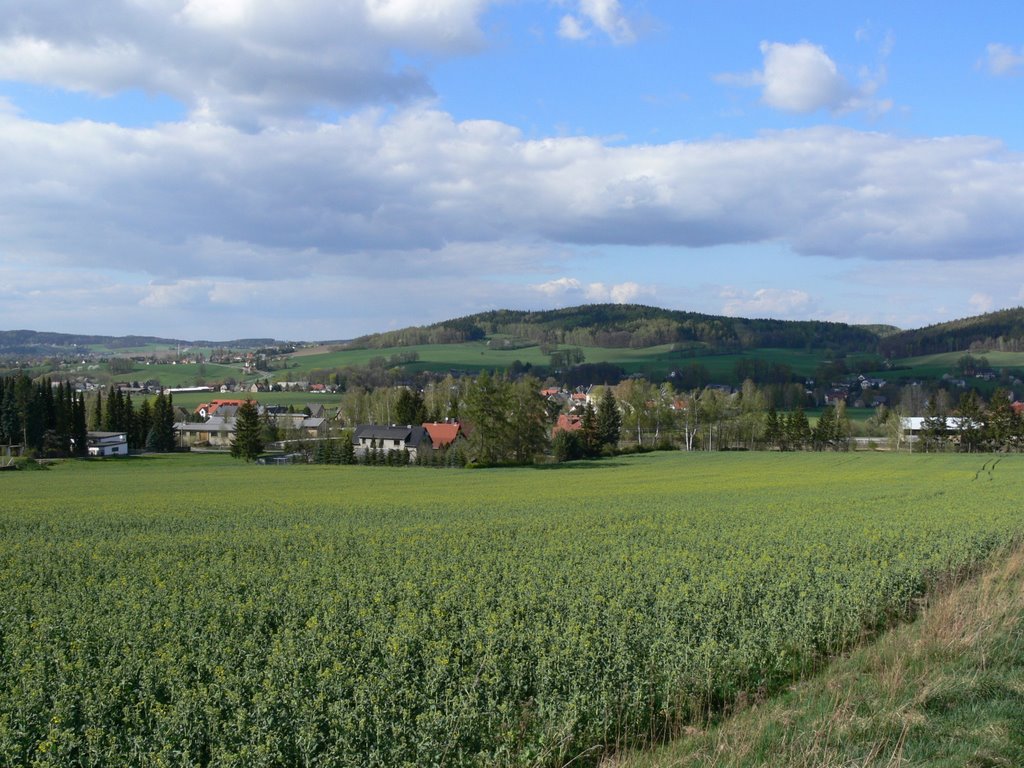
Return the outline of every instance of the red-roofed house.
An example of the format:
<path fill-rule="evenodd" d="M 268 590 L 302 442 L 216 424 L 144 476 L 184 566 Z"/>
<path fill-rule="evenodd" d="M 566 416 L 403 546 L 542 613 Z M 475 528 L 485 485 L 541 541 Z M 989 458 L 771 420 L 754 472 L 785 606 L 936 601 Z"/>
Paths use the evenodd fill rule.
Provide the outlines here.
<path fill-rule="evenodd" d="M 199 416 L 205 419 L 216 414 L 218 408 L 222 406 L 230 406 L 239 407 L 244 404 L 245 400 L 233 399 L 216 399 L 208 403 L 203 403 L 198 406 L 195 411 Z"/>
<path fill-rule="evenodd" d="M 459 422 L 434 422 L 430 423 L 423 423 L 422 426 L 427 432 L 432 442 L 432 449 L 437 450 L 449 446 L 464 436 Z"/>
<path fill-rule="evenodd" d="M 563 431 L 572 432 L 580 430 L 582 426 L 580 417 L 574 414 L 561 414 L 552 429 L 552 437 Z"/>

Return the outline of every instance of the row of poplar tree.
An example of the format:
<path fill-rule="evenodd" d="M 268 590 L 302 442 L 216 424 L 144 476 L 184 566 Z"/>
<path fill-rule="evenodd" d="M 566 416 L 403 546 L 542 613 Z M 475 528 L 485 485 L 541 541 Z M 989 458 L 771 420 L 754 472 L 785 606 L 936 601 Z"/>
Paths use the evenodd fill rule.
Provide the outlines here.
<path fill-rule="evenodd" d="M 101 390 L 91 397 L 89 406 L 83 393 L 74 391 L 71 384 L 43 379 L 35 382 L 25 374 L 0 378 L 0 445 L 21 445 L 29 452 L 43 457 L 86 456 L 88 431 L 126 432 L 129 448 L 156 451 L 171 451 L 175 448 L 174 413 L 171 397 L 160 394 L 151 403 L 147 398 L 136 408 L 129 395 L 111 387 L 105 398 Z"/>

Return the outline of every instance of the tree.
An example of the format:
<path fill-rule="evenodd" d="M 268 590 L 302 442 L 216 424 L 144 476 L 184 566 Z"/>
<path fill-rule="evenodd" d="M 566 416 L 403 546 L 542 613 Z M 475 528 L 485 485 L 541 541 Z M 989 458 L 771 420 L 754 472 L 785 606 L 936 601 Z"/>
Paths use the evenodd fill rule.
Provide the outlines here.
<path fill-rule="evenodd" d="M 426 422 L 426 405 L 422 395 L 409 389 L 402 389 L 395 404 L 395 423 L 407 425 L 418 425 Z"/>
<path fill-rule="evenodd" d="M 921 425 L 920 436 L 925 451 L 940 451 L 944 445 L 947 432 L 947 422 L 946 411 L 942 408 L 939 398 L 932 396 L 929 400 Z"/>
<path fill-rule="evenodd" d="M 904 433 L 904 417 L 903 412 L 898 406 L 887 411 L 884 424 L 885 432 L 890 446 L 894 451 L 899 451 L 905 436 Z"/>
<path fill-rule="evenodd" d="M 479 464 L 490 465 L 499 463 L 503 460 L 509 427 L 507 397 L 507 389 L 502 379 L 484 370 L 467 389 L 462 411 L 466 419 L 473 426 L 470 438 L 470 446 Z"/>
<path fill-rule="evenodd" d="M 960 451 L 972 452 L 980 447 L 982 436 L 982 420 L 981 407 L 976 392 L 971 389 L 961 395 L 958 405 L 960 444 Z"/>
<path fill-rule="evenodd" d="M 614 451 L 617 447 L 619 442 L 622 424 L 622 417 L 614 394 L 611 388 L 606 386 L 599 402 L 597 410 L 597 439 L 600 446 Z"/>
<path fill-rule="evenodd" d="M 141 448 L 145 446 L 152 426 L 152 407 L 148 399 L 144 399 L 141 404 L 133 422 L 133 428 L 132 433 L 129 437 L 132 447 Z"/>
<path fill-rule="evenodd" d="M 546 449 L 548 440 L 548 430 L 546 401 L 540 394 L 540 382 L 532 376 L 527 376 L 514 383 L 506 382 L 509 429 L 506 434 L 507 446 L 507 460 L 517 464 L 527 464 Z"/>
<path fill-rule="evenodd" d="M 770 405 L 766 418 L 764 438 L 769 447 L 773 446 L 783 448 L 784 446 L 784 423 L 779 417 L 774 405 Z"/>
<path fill-rule="evenodd" d="M 790 413 L 786 420 L 785 432 L 787 443 L 793 448 L 797 450 L 802 449 L 810 440 L 812 435 L 808 419 L 802 407 L 799 404 L 794 411 Z"/>
<path fill-rule="evenodd" d="M 821 450 L 831 447 L 836 437 L 837 427 L 835 409 L 831 404 L 824 409 L 817 422 L 812 432 L 812 438 L 816 449 Z"/>
<path fill-rule="evenodd" d="M 104 421 L 103 410 L 103 403 L 102 390 L 97 389 L 96 394 L 96 398 L 90 420 L 89 425 L 92 430 L 102 430 Z"/>
<path fill-rule="evenodd" d="M 552 438 L 552 451 L 556 462 L 562 463 L 562 462 L 580 459 L 584 457 L 584 451 L 583 444 L 578 431 L 566 430 L 561 430 Z"/>
<path fill-rule="evenodd" d="M 170 395 L 164 395 L 161 391 L 154 400 L 151 416 L 151 426 L 146 437 L 146 450 L 156 452 L 170 452 L 175 449 L 176 439 L 175 433 L 173 403 Z"/>
<path fill-rule="evenodd" d="M 79 393 L 74 405 L 72 416 L 72 435 L 75 452 L 78 456 L 83 456 L 87 455 L 87 430 L 86 415 L 87 409 L 84 394 Z"/>
<path fill-rule="evenodd" d="M 247 399 L 238 409 L 236 416 L 234 441 L 231 446 L 231 455 L 236 458 L 243 458 L 248 462 L 256 459 L 263 450 L 262 427 L 257 407 L 253 400 Z"/>
<path fill-rule="evenodd" d="M 1014 445 L 1016 436 L 1019 432 L 1019 419 L 1012 405 L 1012 397 L 1006 389 L 999 387 L 992 393 L 985 416 L 985 438 L 994 450 L 1006 450 Z"/>
<path fill-rule="evenodd" d="M 588 401 L 585 405 L 583 412 L 580 418 L 580 427 L 578 433 L 582 449 L 586 456 L 591 457 L 598 455 L 601 449 L 601 445 L 599 441 L 598 419 L 597 414 L 592 403 Z"/>

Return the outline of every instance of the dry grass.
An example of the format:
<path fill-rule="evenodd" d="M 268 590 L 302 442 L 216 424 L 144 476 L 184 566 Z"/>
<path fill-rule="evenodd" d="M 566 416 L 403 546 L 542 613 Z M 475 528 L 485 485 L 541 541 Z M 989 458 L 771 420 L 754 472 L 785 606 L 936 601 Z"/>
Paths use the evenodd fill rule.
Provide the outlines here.
<path fill-rule="evenodd" d="M 932 597 L 913 624 L 898 628 L 834 663 L 819 676 L 796 685 L 784 695 L 741 713 L 708 730 L 687 732 L 667 746 L 640 753 L 609 756 L 601 768 L 683 768 L 690 765 L 711 768 L 895 768 L 903 766 L 1024 766 L 1024 547 L 994 561 L 994 565 L 974 579 Z"/>

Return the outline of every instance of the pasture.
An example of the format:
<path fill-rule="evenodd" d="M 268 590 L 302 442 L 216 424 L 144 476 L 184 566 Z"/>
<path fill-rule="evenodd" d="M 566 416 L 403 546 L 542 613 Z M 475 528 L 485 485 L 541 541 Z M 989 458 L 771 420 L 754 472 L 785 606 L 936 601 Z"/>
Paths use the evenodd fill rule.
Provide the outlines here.
<path fill-rule="evenodd" d="M 468 372 L 506 369 L 517 361 L 538 366 L 547 366 L 551 360 L 535 345 L 506 349 L 497 344 L 481 341 L 452 344 L 420 345 L 379 349 L 356 349 L 293 355 L 288 373 L 294 379 L 315 370 L 367 365 L 372 359 L 415 353 L 418 359 L 402 366 L 409 371 L 427 370 L 445 372 L 452 369 Z M 581 347 L 586 363 L 610 363 L 620 366 L 629 374 L 639 372 L 658 379 L 664 378 L 673 370 L 696 364 L 705 366 L 715 381 L 732 381 L 737 362 L 748 358 L 789 365 L 796 375 L 810 376 L 825 359 L 824 353 L 795 350 L 763 349 L 731 354 L 708 354 L 699 349 L 673 349 L 674 345 L 666 344 L 647 348 L 631 348 Z"/>
<path fill-rule="evenodd" d="M 1024 458 L 963 455 L 665 453 L 554 467 L 468 471 L 316 466 L 260 467 L 217 456 L 177 456 L 67 463 L 45 472 L 3 473 L 0 489 L 0 764 L 158 765 L 547 766 L 595 764 L 604 751 L 660 738 L 746 693 L 777 690 L 864 637 L 912 614 L 923 591 L 969 572 L 1023 532 Z"/>

